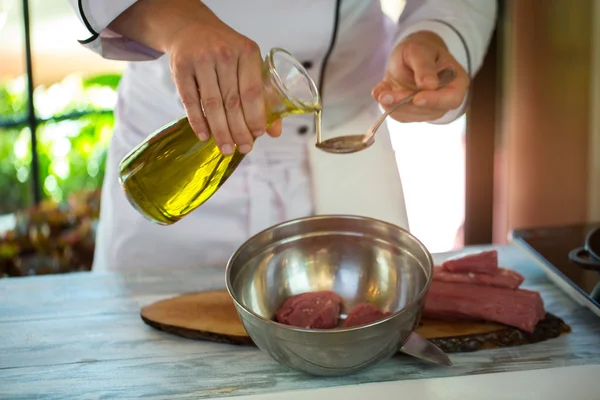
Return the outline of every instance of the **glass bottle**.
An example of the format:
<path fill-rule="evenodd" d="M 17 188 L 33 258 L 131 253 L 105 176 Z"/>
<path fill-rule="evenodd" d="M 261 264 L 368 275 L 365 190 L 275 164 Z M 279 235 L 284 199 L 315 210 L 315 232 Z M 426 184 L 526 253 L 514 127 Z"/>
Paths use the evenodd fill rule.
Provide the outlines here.
<path fill-rule="evenodd" d="M 227 156 L 221 154 L 212 136 L 205 143 L 199 140 L 189 124 L 186 116 L 161 128 L 150 135 L 123 158 L 120 164 L 120 184 L 128 199 L 135 209 L 148 219 L 158 224 L 165 225 L 173 224 L 198 207 L 211 197 L 235 170 L 245 156 L 235 148 L 234 154 Z M 320 117 L 321 104 L 317 87 L 301 63 L 285 50 L 275 48 L 270 50 L 264 60 L 262 77 L 267 126 L 289 115 L 313 113 Z"/>

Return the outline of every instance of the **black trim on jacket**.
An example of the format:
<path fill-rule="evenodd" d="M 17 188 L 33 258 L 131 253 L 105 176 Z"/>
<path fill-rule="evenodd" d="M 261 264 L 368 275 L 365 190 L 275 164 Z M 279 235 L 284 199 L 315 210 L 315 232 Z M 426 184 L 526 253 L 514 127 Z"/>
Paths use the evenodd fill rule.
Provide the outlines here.
<path fill-rule="evenodd" d="M 336 42 L 339 25 L 341 2 L 341 0 L 336 0 L 335 8 L 335 12 L 333 24 L 334 24 L 333 29 L 332 35 L 329 46 L 322 63 L 320 70 L 320 75 L 318 85 L 319 94 L 322 102 L 323 102 L 323 91 L 326 67 Z M 313 125 L 313 132 L 316 133 L 316 121 Z"/>
<path fill-rule="evenodd" d="M 92 35 L 92 36 L 87 39 L 82 40 L 78 40 L 78 42 L 82 44 L 86 44 L 92 42 L 98 38 L 99 37 L 99 33 L 95 31 L 89 22 L 85 14 L 83 7 L 82 0 L 78 0 L 78 6 L 81 17 L 84 24 L 88 30 Z"/>
<path fill-rule="evenodd" d="M 447 22 L 442 20 L 439 20 L 435 19 L 434 21 L 441 23 L 445 25 L 454 31 L 459 37 L 465 49 L 467 57 L 467 61 L 468 73 L 470 77 L 472 77 L 473 69 L 472 71 L 471 55 L 468 47 L 466 41 L 461 33 L 453 26 Z"/>
<path fill-rule="evenodd" d="M 327 64 L 334 48 L 336 42 L 339 25 L 340 12 L 341 4 L 341 0 L 336 0 L 336 4 L 334 20 L 334 24 L 333 31 L 329 47 L 325 56 L 323 62 L 321 66 L 320 76 L 318 86 L 319 92 L 322 100 L 323 98 L 323 94 L 324 78 Z"/>

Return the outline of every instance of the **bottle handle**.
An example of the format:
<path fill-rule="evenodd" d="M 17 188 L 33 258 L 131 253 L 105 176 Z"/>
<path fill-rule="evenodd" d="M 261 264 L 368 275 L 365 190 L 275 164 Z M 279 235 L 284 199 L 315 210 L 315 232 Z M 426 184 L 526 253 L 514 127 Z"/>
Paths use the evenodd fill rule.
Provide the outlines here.
<path fill-rule="evenodd" d="M 585 247 L 579 247 L 574 249 L 569 252 L 569 258 L 571 262 L 577 265 L 582 268 L 589 270 L 594 270 L 600 272 L 600 260 L 596 260 Z"/>

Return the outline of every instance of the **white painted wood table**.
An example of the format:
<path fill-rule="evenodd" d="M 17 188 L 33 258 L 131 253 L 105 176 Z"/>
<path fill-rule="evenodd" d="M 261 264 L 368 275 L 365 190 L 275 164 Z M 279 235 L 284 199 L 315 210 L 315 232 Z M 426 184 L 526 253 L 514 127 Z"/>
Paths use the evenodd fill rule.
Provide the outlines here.
<path fill-rule="evenodd" d="M 387 398 L 436 399 L 538 399 L 600 399 L 600 319 L 559 291 L 537 267 L 535 259 L 523 250 L 513 245 L 498 247 L 500 260 L 505 266 L 519 270 L 528 278 L 524 285 L 542 293 L 547 310 L 563 318 L 575 330 L 571 334 L 534 345 L 450 355 L 455 366 L 448 368 L 434 366 L 406 357 L 394 358 L 361 373 L 341 378 L 315 378 L 284 368 L 258 349 L 189 340 L 155 330 L 145 325 L 139 317 L 140 307 L 156 300 L 187 292 L 225 287 L 223 269 L 211 268 L 180 270 L 127 271 L 114 273 L 81 273 L 58 276 L 0 279 L 0 399 L 94 399 L 98 398 L 193 399 L 225 397 L 258 400 L 286 399 L 295 400 Z M 438 260 L 447 255 L 435 255 Z"/>

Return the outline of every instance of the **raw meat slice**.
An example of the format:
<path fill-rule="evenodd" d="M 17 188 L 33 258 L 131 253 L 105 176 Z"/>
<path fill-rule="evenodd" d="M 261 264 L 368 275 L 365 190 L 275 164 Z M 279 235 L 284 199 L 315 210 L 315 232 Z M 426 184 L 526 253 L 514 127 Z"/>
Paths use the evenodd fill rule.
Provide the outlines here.
<path fill-rule="evenodd" d="M 390 312 L 383 312 L 377 308 L 377 307 L 370 303 L 360 303 L 360 304 L 356 306 L 348 316 L 343 325 L 345 328 L 362 325 L 368 324 L 377 321 L 386 317 L 390 315 Z"/>
<path fill-rule="evenodd" d="M 476 284 L 481 285 L 516 289 L 522 284 L 525 279 L 519 272 L 505 268 L 499 268 L 493 273 L 465 273 L 447 272 L 443 267 L 437 266 L 434 269 L 433 280 L 436 281 L 453 283 Z"/>
<path fill-rule="evenodd" d="M 442 268 L 449 272 L 468 273 L 466 272 L 483 273 L 494 273 L 498 268 L 498 259 L 497 250 L 492 250 L 464 255 L 458 255 L 448 259 L 441 264 Z"/>
<path fill-rule="evenodd" d="M 277 321 L 283 324 L 310 329 L 328 329 L 336 327 L 339 322 L 339 317 L 341 309 L 342 299 L 339 295 L 331 291 L 318 291 L 305 293 L 293 296 L 287 299 L 279 309 L 276 316 Z"/>
<path fill-rule="evenodd" d="M 539 321 L 545 317 L 543 300 L 538 292 L 521 289 L 511 289 L 469 284 L 452 283 L 433 281 L 428 292 L 423 313 L 424 317 L 440 319 L 461 319 L 484 320 L 495 322 L 515 327 L 531 333 Z"/>

